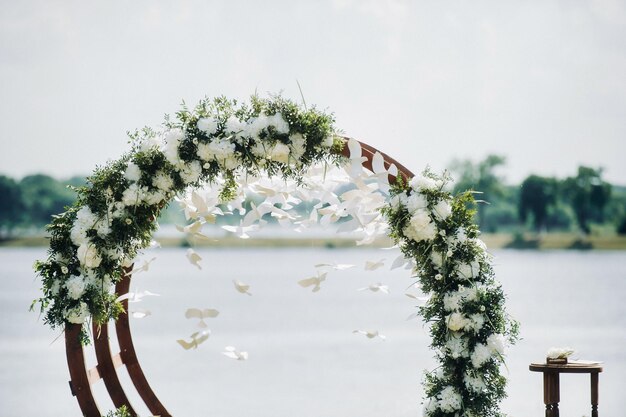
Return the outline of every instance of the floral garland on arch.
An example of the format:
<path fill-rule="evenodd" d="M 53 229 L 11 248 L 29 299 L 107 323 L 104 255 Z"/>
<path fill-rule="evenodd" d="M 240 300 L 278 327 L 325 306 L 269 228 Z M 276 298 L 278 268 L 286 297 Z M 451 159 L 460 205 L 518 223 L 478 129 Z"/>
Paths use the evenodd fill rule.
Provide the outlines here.
<path fill-rule="evenodd" d="M 426 400 L 424 416 L 441 417 L 463 416 L 470 417 L 501 416 L 498 405 L 505 396 L 506 379 L 501 373 L 500 365 L 504 364 L 504 351 L 506 345 L 515 343 L 518 337 L 518 323 L 510 318 L 505 311 L 505 296 L 491 266 L 492 258 L 483 242 L 478 238 L 479 232 L 473 221 L 473 210 L 468 209 L 475 203 L 471 191 L 454 197 L 446 190 L 450 177 L 433 175 L 429 170 L 405 183 L 400 182 L 391 189 L 393 197 L 383 211 L 389 222 L 391 230 L 390 235 L 399 245 L 402 252 L 407 258 L 415 260 L 415 270 L 422 291 L 428 295 L 426 303 L 419 308 L 419 313 L 430 326 L 431 346 L 440 365 L 435 371 L 426 373 L 424 383 Z"/>
<path fill-rule="evenodd" d="M 122 277 L 122 268 L 130 266 L 140 250 L 151 245 L 153 232 L 158 228 L 156 221 L 162 209 L 178 194 L 189 188 L 208 183 L 221 184 L 220 201 L 228 202 L 237 192 L 236 177 L 254 177 L 263 174 L 301 181 L 307 168 L 315 163 L 338 164 L 343 141 L 333 133 L 333 116 L 315 109 L 303 110 L 297 104 L 279 97 L 264 99 L 253 96 L 249 105 L 224 98 L 204 99 L 192 110 L 184 108 L 176 114 L 176 120 L 166 119 L 163 130 L 157 131 L 147 127 L 131 134 L 132 151 L 100 168 L 87 178 L 89 185 L 78 189 L 78 200 L 65 212 L 54 217 L 47 229 L 50 234 L 49 258 L 35 263 L 35 270 L 43 280 L 43 296 L 33 302 L 33 306 L 38 302 L 46 324 L 54 328 L 70 323 L 83 324 L 90 317 L 96 323 L 101 324 L 118 317 L 122 310 L 121 303 L 111 289 Z M 83 327 L 83 343 L 89 343 L 88 328 Z"/>
<path fill-rule="evenodd" d="M 340 202 L 335 196 L 316 205 L 315 221 L 330 223 L 351 215 L 353 220 L 342 225 L 344 229 L 361 228 L 367 235 L 360 243 L 367 243 L 382 233 L 395 239 L 429 301 L 418 311 L 430 325 L 433 347 L 441 366 L 425 376 L 426 415 L 439 417 L 466 416 L 498 416 L 498 402 L 504 397 L 505 379 L 500 373 L 505 343 L 516 341 L 517 324 L 508 318 L 504 309 L 505 297 L 493 274 L 489 256 L 472 221 L 472 195 L 468 193 L 453 197 L 444 188 L 450 178 L 436 176 L 428 171 L 407 183 L 399 181 L 390 188 L 386 181 L 393 168 L 384 169 L 380 153 L 373 157 L 374 174 L 362 178 L 361 149 L 356 141 L 348 141 L 350 159 L 339 156 L 347 142 L 334 131 L 332 115 L 313 109 L 302 109 L 299 105 L 279 97 L 264 99 L 254 96 L 248 105 L 223 98 L 203 100 L 192 110 L 183 107 L 174 120 L 167 118 L 161 131 L 146 128 L 131 134 L 132 151 L 94 171 L 88 179 L 88 186 L 77 188 L 78 200 L 66 212 L 54 217 L 49 227 L 50 247 L 48 259 L 36 262 L 35 268 L 43 283 L 43 296 L 38 299 L 45 323 L 54 328 L 70 323 L 83 324 L 82 342 L 89 343 L 88 320 L 101 325 L 122 313 L 121 299 L 112 286 L 122 278 L 122 269 L 130 267 L 140 251 L 150 245 L 160 211 L 177 196 L 188 218 L 194 222 L 182 230 L 195 233 L 219 213 L 218 203 L 241 202 L 241 183 L 260 176 L 279 177 L 288 182 L 304 186 L 322 177 L 309 177 L 315 165 L 344 166 L 363 194 L 347 192 L 351 201 Z M 183 197 L 185 190 L 198 188 L 206 184 L 221 187 L 218 195 L 210 205 L 193 192 L 188 200 Z M 259 223 L 263 213 L 254 207 L 247 217 Z M 271 201 L 264 209 L 285 216 Z"/>

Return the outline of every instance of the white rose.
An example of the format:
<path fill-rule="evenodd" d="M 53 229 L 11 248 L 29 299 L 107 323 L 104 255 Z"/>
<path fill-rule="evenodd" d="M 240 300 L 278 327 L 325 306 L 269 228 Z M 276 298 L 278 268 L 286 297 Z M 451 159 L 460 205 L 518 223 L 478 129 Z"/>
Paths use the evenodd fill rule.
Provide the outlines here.
<path fill-rule="evenodd" d="M 562 358 L 566 358 L 570 356 L 574 351 L 574 350 L 568 347 L 564 348 L 560 348 L 552 347 L 547 352 L 547 358 L 554 359 Z"/>
<path fill-rule="evenodd" d="M 269 118 L 265 114 L 261 113 L 258 117 L 251 119 L 247 130 L 252 137 L 258 139 L 260 133 L 269 126 Z"/>
<path fill-rule="evenodd" d="M 493 334 L 488 337 L 487 342 L 487 346 L 491 349 L 493 353 L 496 353 L 503 356 L 505 349 L 505 339 L 503 335 L 499 334 Z"/>
<path fill-rule="evenodd" d="M 141 204 L 142 200 L 142 192 L 140 187 L 135 183 L 133 183 L 123 192 L 122 197 L 122 203 L 126 206 L 135 206 Z"/>
<path fill-rule="evenodd" d="M 435 267 L 440 272 L 442 268 L 445 260 L 444 254 L 435 250 L 434 249 L 431 253 L 430 258 L 433 263 Z"/>
<path fill-rule="evenodd" d="M 196 153 L 199 158 L 203 161 L 208 161 L 212 160 L 213 154 L 211 148 L 208 143 L 200 143 L 197 145 L 197 149 Z"/>
<path fill-rule="evenodd" d="M 197 128 L 201 131 L 202 131 L 208 135 L 212 135 L 215 134 L 218 128 L 218 122 L 216 119 L 212 118 L 200 118 L 197 123 Z"/>
<path fill-rule="evenodd" d="M 152 183 L 155 187 L 167 193 L 174 187 L 174 183 L 171 177 L 161 170 L 159 170 L 153 178 Z"/>
<path fill-rule="evenodd" d="M 202 172 L 202 167 L 198 161 L 193 161 L 193 162 L 186 164 L 180 172 L 180 175 L 183 181 L 187 184 L 197 182 Z"/>
<path fill-rule="evenodd" d="M 75 223 L 72 227 L 72 228 L 70 232 L 70 238 L 73 244 L 79 246 L 86 242 L 87 240 L 86 229 L 85 229 L 79 224 Z"/>
<path fill-rule="evenodd" d="M 480 272 L 480 264 L 475 260 L 470 263 L 464 263 L 457 265 L 457 269 L 459 277 L 467 279 L 475 278 L 479 276 Z"/>
<path fill-rule="evenodd" d="M 140 168 L 133 162 L 129 162 L 124 174 L 125 178 L 129 180 L 129 181 L 136 182 L 140 180 L 141 176 L 142 173 Z"/>
<path fill-rule="evenodd" d="M 461 357 L 469 357 L 469 352 L 467 348 L 467 340 L 461 337 L 453 336 L 446 342 L 446 351 L 452 358 L 457 359 Z"/>
<path fill-rule="evenodd" d="M 419 175 L 412 178 L 410 182 L 410 185 L 412 189 L 419 191 L 429 190 L 433 190 L 437 188 L 437 184 L 436 181 L 429 177 L 423 175 Z"/>
<path fill-rule="evenodd" d="M 72 309 L 66 310 L 65 315 L 66 320 L 71 323 L 78 324 L 83 324 L 89 313 L 88 305 L 81 301 L 80 304 Z"/>
<path fill-rule="evenodd" d="M 77 252 L 77 256 L 82 266 L 89 268 L 95 268 L 99 266 L 102 260 L 98 252 L 96 247 L 92 244 L 88 243 L 84 243 L 78 247 Z"/>
<path fill-rule="evenodd" d="M 80 276 L 73 276 L 65 282 L 65 286 L 68 292 L 68 296 L 72 299 L 79 299 L 84 293 L 86 285 L 82 277 Z"/>
<path fill-rule="evenodd" d="M 444 200 L 440 200 L 433 208 L 433 212 L 437 218 L 441 220 L 445 220 L 450 216 L 452 212 L 450 204 L 446 201 Z"/>
<path fill-rule="evenodd" d="M 86 238 L 86 232 L 92 228 L 97 221 L 96 215 L 92 212 L 88 206 L 83 206 L 78 210 L 76 214 L 76 218 L 73 224 L 70 236 L 74 244 L 78 245 L 83 242 Z"/>
<path fill-rule="evenodd" d="M 245 123 L 240 121 L 236 116 L 230 116 L 227 120 L 225 124 L 225 132 L 228 133 L 239 133 L 245 131 L 246 127 Z"/>
<path fill-rule="evenodd" d="M 111 230 L 108 222 L 106 218 L 104 218 L 100 220 L 94 225 L 94 228 L 99 236 L 104 238 L 105 237 L 109 234 Z"/>
<path fill-rule="evenodd" d="M 442 390 L 438 396 L 439 400 L 439 407 L 442 411 L 447 412 L 453 412 L 462 409 L 463 405 L 461 396 L 454 387 L 448 386 Z"/>
<path fill-rule="evenodd" d="M 284 164 L 288 164 L 290 151 L 288 146 L 278 141 L 272 149 L 270 154 L 270 158 L 274 161 L 279 162 Z"/>
<path fill-rule="evenodd" d="M 474 377 L 470 374 L 466 374 L 464 377 L 464 381 L 465 385 L 469 390 L 477 393 L 481 393 L 482 392 L 487 388 L 485 383 L 483 379 L 479 376 L 478 377 Z"/>
<path fill-rule="evenodd" d="M 157 205 L 159 204 L 166 199 L 166 195 L 161 191 L 154 191 L 156 192 L 148 193 L 146 195 L 146 202 L 150 205 Z"/>
<path fill-rule="evenodd" d="M 425 240 L 431 240 L 435 238 L 437 233 L 435 225 L 426 211 L 422 210 L 417 210 L 411 217 L 408 225 L 403 230 L 404 234 L 409 238 L 417 242 Z"/>
<path fill-rule="evenodd" d="M 330 135 L 325 137 L 322 143 L 322 146 L 328 148 L 332 147 L 334 143 L 334 136 L 332 135 Z"/>
<path fill-rule="evenodd" d="M 455 331 L 459 331 L 465 327 L 467 322 L 467 320 L 463 314 L 456 312 L 447 316 L 447 325 L 450 330 Z"/>
<path fill-rule="evenodd" d="M 464 299 L 468 301 L 473 301 L 477 300 L 478 294 L 478 289 L 475 287 L 469 287 L 461 286 L 459 289 L 459 293 L 461 293 Z"/>
<path fill-rule="evenodd" d="M 180 129 L 171 129 L 165 132 L 164 139 L 164 144 L 162 150 L 167 160 L 173 165 L 178 168 L 183 164 L 179 157 L 178 150 L 181 142 L 184 137 L 184 132 Z"/>
<path fill-rule="evenodd" d="M 444 295 L 443 299 L 444 309 L 447 311 L 457 311 L 460 309 L 463 298 L 459 292 L 449 292 Z"/>
<path fill-rule="evenodd" d="M 407 199 L 407 208 L 410 213 L 414 213 L 418 210 L 425 209 L 427 208 L 428 203 L 424 195 L 417 192 L 413 192 Z"/>
<path fill-rule="evenodd" d="M 280 133 L 285 134 L 289 133 L 289 125 L 285 119 L 283 117 L 281 113 L 276 113 L 275 115 L 271 116 L 268 117 L 269 124 L 273 126 L 276 131 L 276 132 Z"/>
<path fill-rule="evenodd" d="M 479 342 L 475 347 L 470 357 L 473 366 L 478 369 L 486 362 L 490 359 L 492 354 L 492 350 L 487 346 Z"/>

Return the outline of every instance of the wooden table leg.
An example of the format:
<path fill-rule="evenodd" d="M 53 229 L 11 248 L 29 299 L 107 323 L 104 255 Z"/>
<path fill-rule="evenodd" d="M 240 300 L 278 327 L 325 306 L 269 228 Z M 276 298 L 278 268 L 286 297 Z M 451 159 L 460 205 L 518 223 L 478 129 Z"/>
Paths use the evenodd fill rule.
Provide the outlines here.
<path fill-rule="evenodd" d="M 558 404 L 560 400 L 559 372 L 543 372 L 544 382 L 544 403 L 546 406 L 546 410 L 545 417 L 559 417 L 559 411 Z"/>
<path fill-rule="evenodd" d="M 599 390 L 598 385 L 599 377 L 599 373 L 595 372 L 591 372 L 591 398 L 592 412 L 591 417 L 598 417 L 598 406 Z"/>

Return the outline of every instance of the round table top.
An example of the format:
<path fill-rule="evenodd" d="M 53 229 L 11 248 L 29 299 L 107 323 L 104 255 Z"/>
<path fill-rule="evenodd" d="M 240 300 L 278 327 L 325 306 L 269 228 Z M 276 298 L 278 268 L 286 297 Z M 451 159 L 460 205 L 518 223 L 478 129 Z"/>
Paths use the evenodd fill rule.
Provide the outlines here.
<path fill-rule="evenodd" d="M 535 372 L 546 372 L 569 373 L 598 373 L 603 371 L 601 363 L 586 361 L 572 361 L 565 364 L 530 363 L 529 370 Z"/>

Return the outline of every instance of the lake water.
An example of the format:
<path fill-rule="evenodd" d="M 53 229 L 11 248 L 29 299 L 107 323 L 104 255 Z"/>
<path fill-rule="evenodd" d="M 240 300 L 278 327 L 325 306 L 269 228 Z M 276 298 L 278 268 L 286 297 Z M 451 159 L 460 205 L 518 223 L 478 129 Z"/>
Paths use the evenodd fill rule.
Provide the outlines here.
<path fill-rule="evenodd" d="M 131 309 L 151 309 L 151 317 L 132 320 L 133 335 L 142 367 L 161 402 L 176 416 L 249 417 L 421 417 L 421 372 L 434 366 L 428 347 L 429 338 L 419 319 L 407 321 L 416 303 L 403 294 L 412 281 L 406 271 L 383 269 L 364 271 L 365 260 L 395 259 L 395 253 L 373 249 L 221 249 L 201 250 L 203 270 L 198 270 L 187 262 L 184 249 L 159 249 L 146 257 L 157 256 L 149 272 L 136 275 L 133 287 L 162 294 L 131 305 Z M 528 363 L 542 359 L 551 346 L 572 346 L 581 359 L 603 360 L 605 369 L 600 376 L 600 416 L 622 417 L 626 382 L 626 252 L 529 251 L 495 250 L 497 275 L 509 297 L 508 311 L 522 323 L 522 340 L 508 351 L 509 398 L 503 403 L 503 411 L 514 417 L 543 416 L 542 375 L 528 372 Z M 27 312 L 31 300 L 38 296 L 39 285 L 30 269 L 34 260 L 45 256 L 45 249 L 5 249 L 0 249 L 0 416 L 80 416 L 77 403 L 69 392 L 63 338 L 38 321 L 37 314 Z M 564 375 L 561 381 L 561 415 L 576 417 L 590 415 L 588 375 Z M 187 307 L 215 308 L 222 312 L 218 318 L 208 320 L 213 335 L 196 350 L 184 351 L 175 341 L 197 330 L 194 322 L 183 317 Z M 315 263 L 334 262 L 357 264 L 357 268 L 331 272 L 318 294 L 298 286 L 296 281 L 314 275 Z M 220 354 L 228 344 L 250 353 L 248 362 L 234 361 Z M 390 286 L 390 295 L 355 290 L 379 281 Z M 356 329 L 377 329 L 388 338 L 384 341 L 351 333 Z M 100 382 L 95 388 L 102 410 L 113 409 Z M 251 285 L 252 297 L 237 293 L 231 280 L 238 279 Z"/>

